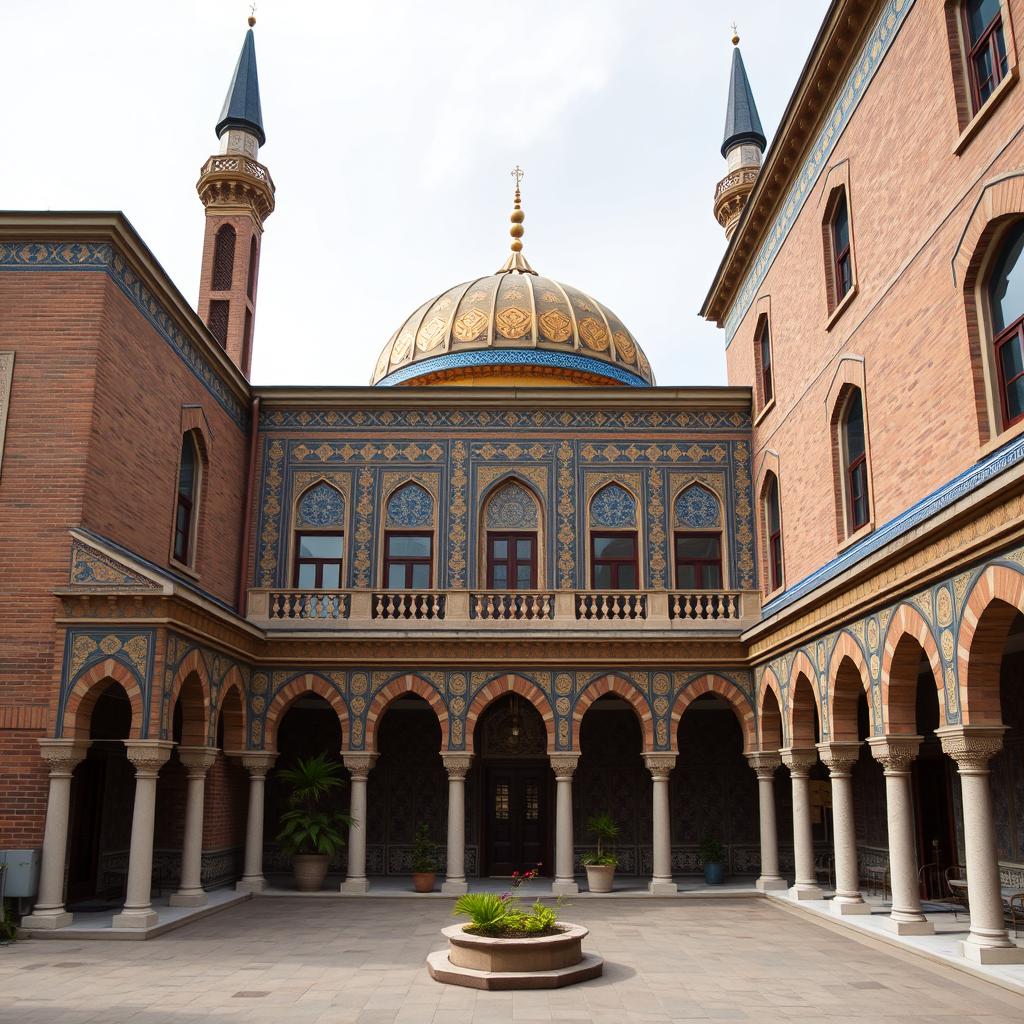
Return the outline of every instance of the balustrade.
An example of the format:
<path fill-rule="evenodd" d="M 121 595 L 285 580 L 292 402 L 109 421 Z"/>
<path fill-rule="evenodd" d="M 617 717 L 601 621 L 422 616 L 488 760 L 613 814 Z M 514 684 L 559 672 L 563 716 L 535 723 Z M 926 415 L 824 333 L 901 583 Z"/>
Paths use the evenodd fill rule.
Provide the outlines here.
<path fill-rule="evenodd" d="M 628 620 L 647 619 L 647 594 L 640 592 L 610 591 L 578 592 L 575 600 L 576 618 L 582 620 Z"/>
<path fill-rule="evenodd" d="M 271 620 L 318 619 L 327 619 L 332 620 L 348 618 L 350 613 L 350 595 L 347 591 L 327 590 L 289 590 L 287 591 L 270 591 L 268 598 L 268 616 Z"/>
<path fill-rule="evenodd" d="M 669 615 L 671 619 L 704 620 L 721 621 L 719 620 L 735 621 L 741 619 L 741 594 L 737 592 L 694 591 L 690 592 L 674 592 L 669 594 Z"/>
<path fill-rule="evenodd" d="M 554 619 L 555 597 L 554 592 L 508 591 L 475 592 L 470 600 L 471 617 L 475 619 L 496 620 L 523 620 Z"/>
<path fill-rule="evenodd" d="M 382 591 L 373 593 L 372 616 L 376 619 L 403 620 L 436 620 L 445 618 L 446 593 L 437 591 L 410 592 L 404 591 Z"/>

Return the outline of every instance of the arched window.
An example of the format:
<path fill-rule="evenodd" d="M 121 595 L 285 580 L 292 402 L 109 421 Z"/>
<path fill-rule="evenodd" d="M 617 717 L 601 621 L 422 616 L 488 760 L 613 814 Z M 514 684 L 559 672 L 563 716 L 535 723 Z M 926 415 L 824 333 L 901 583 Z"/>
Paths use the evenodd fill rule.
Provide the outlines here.
<path fill-rule="evenodd" d="M 1024 219 L 1014 225 L 1002 244 L 989 279 L 988 293 L 999 402 L 1003 427 L 1008 427 L 1024 419 L 1024 261 L 1021 257 L 1024 246 Z"/>
<path fill-rule="evenodd" d="M 859 388 L 853 388 L 846 400 L 840 421 L 841 439 L 844 473 L 844 489 L 846 493 L 846 512 L 848 520 L 848 532 L 853 533 L 868 523 L 870 516 L 869 508 L 868 471 L 864 417 L 862 395 Z"/>
<path fill-rule="evenodd" d="M 832 255 L 836 306 L 846 296 L 852 287 L 853 282 L 848 205 L 844 189 L 835 206 L 831 219 Z"/>
<path fill-rule="evenodd" d="M 295 549 L 293 586 L 300 589 L 338 589 L 342 586 L 343 572 L 345 498 L 339 491 L 325 482 L 319 482 L 305 491 L 297 502 L 295 520 Z"/>
<path fill-rule="evenodd" d="M 256 234 L 251 237 L 249 253 L 249 259 L 247 283 L 247 295 L 251 302 L 254 297 L 258 248 L 257 245 Z"/>
<path fill-rule="evenodd" d="M 757 365 L 758 381 L 760 388 L 761 409 L 770 405 L 774 398 L 774 387 L 772 357 L 772 349 L 769 317 L 765 314 L 760 317 L 758 324 L 755 341 L 755 358 Z"/>
<path fill-rule="evenodd" d="M 384 579 L 387 588 L 402 590 L 426 590 L 432 587 L 432 571 L 435 510 L 433 497 L 421 486 L 411 482 L 401 486 L 391 494 L 386 504 L 384 551 Z"/>
<path fill-rule="evenodd" d="M 766 477 L 763 489 L 763 498 L 765 529 L 767 542 L 768 574 L 771 591 L 780 590 L 784 584 L 784 573 L 782 547 L 781 518 L 781 507 L 778 480 L 774 473 L 769 472 Z"/>
<path fill-rule="evenodd" d="M 537 588 L 539 510 L 535 499 L 527 487 L 513 479 L 500 486 L 488 499 L 485 515 L 487 588 L 495 590 L 528 590 Z"/>
<path fill-rule="evenodd" d="M 680 492 L 673 505 L 675 569 L 675 587 L 681 590 L 703 589 L 716 590 L 723 588 L 722 547 L 722 518 L 719 500 L 708 488 L 694 482 Z"/>
<path fill-rule="evenodd" d="M 173 559 L 183 565 L 192 566 L 195 550 L 194 538 L 198 507 L 198 499 L 201 469 L 200 456 L 193 431 L 188 431 L 183 435 L 179 463 L 174 524 Z"/>
<path fill-rule="evenodd" d="M 590 510 L 591 567 L 591 586 L 595 589 L 617 589 L 634 590 L 639 587 L 637 520 L 636 502 L 632 494 L 619 484 L 611 483 L 597 492 L 592 500 Z"/>
<path fill-rule="evenodd" d="M 226 224 L 217 230 L 215 238 L 211 288 L 215 291 L 226 291 L 231 289 L 232 285 L 236 240 L 236 231 L 230 224 Z"/>
<path fill-rule="evenodd" d="M 968 77 L 970 84 L 973 109 L 976 113 L 1009 71 L 1000 0 L 967 0 L 962 4 L 963 31 Z"/>

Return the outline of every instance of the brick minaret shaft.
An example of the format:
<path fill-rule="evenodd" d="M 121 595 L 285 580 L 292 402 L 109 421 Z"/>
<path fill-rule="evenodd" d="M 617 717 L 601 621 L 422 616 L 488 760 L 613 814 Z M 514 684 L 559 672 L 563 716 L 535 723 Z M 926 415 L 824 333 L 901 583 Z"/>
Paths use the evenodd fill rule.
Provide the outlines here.
<path fill-rule="evenodd" d="M 207 214 L 199 295 L 199 312 L 213 334 L 246 377 L 250 375 L 260 252 L 264 221 L 274 209 L 274 185 L 267 168 L 258 162 L 259 148 L 267 141 L 262 122 L 253 29 L 255 21 L 252 17 L 216 129 L 221 144 L 219 154 L 210 157 L 203 167 L 196 187 Z"/>

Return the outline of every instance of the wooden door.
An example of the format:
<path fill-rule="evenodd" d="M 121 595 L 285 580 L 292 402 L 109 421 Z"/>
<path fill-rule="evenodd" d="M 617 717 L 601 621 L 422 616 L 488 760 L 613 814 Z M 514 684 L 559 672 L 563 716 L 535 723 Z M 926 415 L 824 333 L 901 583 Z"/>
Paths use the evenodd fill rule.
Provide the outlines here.
<path fill-rule="evenodd" d="M 510 876 L 515 871 L 524 871 L 535 867 L 545 859 L 547 831 L 547 776 L 550 771 L 546 765 L 512 763 L 488 766 L 486 773 L 484 820 L 486 833 L 487 871 L 492 876 Z"/>

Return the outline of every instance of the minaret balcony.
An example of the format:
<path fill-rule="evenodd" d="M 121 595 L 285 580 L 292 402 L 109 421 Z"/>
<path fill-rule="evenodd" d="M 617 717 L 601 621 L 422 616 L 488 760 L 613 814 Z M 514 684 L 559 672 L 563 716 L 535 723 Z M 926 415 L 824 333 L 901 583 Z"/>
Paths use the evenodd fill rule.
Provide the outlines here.
<path fill-rule="evenodd" d="M 261 222 L 273 211 L 275 204 L 275 187 L 267 167 L 243 154 L 228 153 L 211 156 L 203 166 L 197 188 L 201 200 L 205 207 L 243 207 L 251 209 Z"/>

